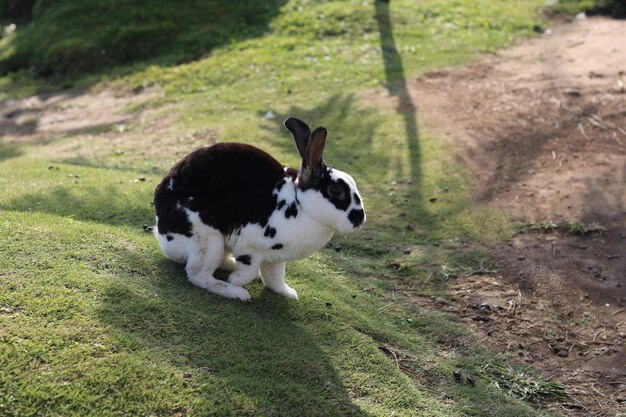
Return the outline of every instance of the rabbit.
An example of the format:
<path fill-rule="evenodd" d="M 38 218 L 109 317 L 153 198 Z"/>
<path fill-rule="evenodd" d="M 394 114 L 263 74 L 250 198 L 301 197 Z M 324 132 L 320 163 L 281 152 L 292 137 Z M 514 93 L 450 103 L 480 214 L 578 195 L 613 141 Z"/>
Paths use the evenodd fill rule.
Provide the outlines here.
<path fill-rule="evenodd" d="M 271 291 L 298 300 L 298 293 L 285 283 L 285 262 L 306 257 L 324 246 L 331 238 L 334 232 L 349 233 L 359 229 L 366 220 L 364 205 L 354 179 L 348 174 L 325 164 L 322 157 L 328 131 L 321 126 L 311 133 L 309 126 L 301 120 L 291 117 L 283 123 L 293 136 L 302 161 L 300 170 L 285 167 L 267 153 L 250 145 L 238 143 L 221 143 L 195 150 L 173 166 L 156 188 L 154 198 L 156 217 L 155 234 L 166 257 L 183 264 L 190 282 L 215 294 L 243 301 L 251 301 L 250 293 L 242 287 L 259 277 Z M 216 279 L 213 273 L 219 268 L 231 271 L 227 282 Z"/>

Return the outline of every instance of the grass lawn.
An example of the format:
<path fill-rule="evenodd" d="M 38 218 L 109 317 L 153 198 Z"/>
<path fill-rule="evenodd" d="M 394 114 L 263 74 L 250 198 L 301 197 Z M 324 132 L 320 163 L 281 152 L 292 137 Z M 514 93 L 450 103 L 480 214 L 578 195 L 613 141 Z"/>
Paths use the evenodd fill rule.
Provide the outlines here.
<path fill-rule="evenodd" d="M 309 416 L 537 416 L 534 406 L 505 394 L 492 383 L 507 372 L 488 379 L 477 376 L 485 364 L 505 364 L 508 358 L 492 355 L 467 328 L 448 315 L 419 308 L 409 295 L 445 295 L 447 273 L 461 274 L 489 262 L 487 253 L 466 248 L 472 243 L 505 239 L 513 230 L 503 215 L 476 205 L 471 198 L 472 180 L 447 143 L 422 131 L 406 86 L 410 78 L 428 70 L 467 63 L 480 52 L 489 52 L 530 34 L 542 23 L 537 11 L 544 1 L 395 0 L 391 2 L 298 0 L 266 2 L 242 2 L 190 1 L 178 8 L 166 1 L 143 1 L 144 8 L 129 13 L 126 2 L 94 1 L 88 6 L 69 1 L 37 2 L 32 19 L 12 31 L 5 20 L 4 38 L 0 39 L 0 66 L 14 70 L 0 78 L 0 97 L 7 98 L 70 87 L 96 91 L 113 88 L 120 95 L 146 90 L 159 92 L 148 103 L 123 109 L 130 119 L 121 133 L 116 126 L 100 126 L 45 138 L 40 141 L 0 140 L 0 415 Z M 182 267 L 163 258 L 155 239 L 141 227 L 153 223 L 152 193 L 160 178 L 178 158 L 211 140 L 248 142 L 267 150 L 285 163 L 297 167 L 298 156 L 289 134 L 280 124 L 288 114 L 329 129 L 326 162 L 354 175 L 364 198 L 369 221 L 356 236 L 333 238 L 331 245 L 310 258 L 288 264 L 288 282 L 301 295 L 298 303 L 264 290 L 258 282 L 249 287 L 254 302 L 246 304 L 213 296 L 187 282 Z M 71 52 L 91 58 L 95 52 L 115 50 L 116 42 L 137 53 L 103 60 L 89 58 L 73 69 Z M 476 385 L 454 381 L 453 370 L 475 375 Z M 386 92 L 390 100 L 375 101 L 372 92 Z M 103 35 L 125 30 L 123 41 Z"/>

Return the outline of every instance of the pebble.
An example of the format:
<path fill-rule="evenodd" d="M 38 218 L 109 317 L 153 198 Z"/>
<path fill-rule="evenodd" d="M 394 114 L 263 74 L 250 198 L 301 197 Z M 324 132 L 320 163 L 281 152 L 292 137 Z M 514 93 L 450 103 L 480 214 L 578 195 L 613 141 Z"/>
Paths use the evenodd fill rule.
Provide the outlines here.
<path fill-rule="evenodd" d="M 453 373 L 453 374 L 455 381 L 460 382 L 461 380 L 462 374 L 460 370 L 458 369 L 456 369 Z"/>
<path fill-rule="evenodd" d="M 563 91 L 564 94 L 575 97 L 580 97 L 581 95 L 580 91 L 579 90 L 571 89 L 567 89 Z"/>
<path fill-rule="evenodd" d="M 565 347 L 561 346 L 553 346 L 552 349 L 553 354 L 554 354 L 560 357 L 567 357 L 569 356 L 569 352 L 568 351 Z"/>
<path fill-rule="evenodd" d="M 472 320 L 478 322 L 486 322 L 490 321 L 490 318 L 485 316 L 477 315 L 473 317 Z"/>
<path fill-rule="evenodd" d="M 574 409 L 582 409 L 585 408 L 581 405 L 573 403 L 561 403 L 562 406 L 567 408 Z"/>

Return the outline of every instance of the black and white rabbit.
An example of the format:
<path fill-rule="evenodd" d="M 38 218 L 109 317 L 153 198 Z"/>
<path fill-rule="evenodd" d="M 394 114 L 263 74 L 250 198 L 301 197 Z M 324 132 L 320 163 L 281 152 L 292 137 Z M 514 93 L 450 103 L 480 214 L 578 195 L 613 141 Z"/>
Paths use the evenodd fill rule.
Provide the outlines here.
<path fill-rule="evenodd" d="M 267 153 L 250 145 L 235 143 L 222 143 L 196 150 L 177 163 L 156 187 L 154 199 L 157 227 L 155 232 L 164 253 L 169 259 L 186 264 L 186 273 L 192 283 L 213 293 L 250 302 L 250 294 L 242 287 L 260 276 L 265 286 L 278 293 L 297 300 L 297 292 L 285 283 L 285 262 L 308 256 L 326 244 L 335 232 L 349 233 L 359 228 L 365 221 L 364 206 L 354 180 L 350 175 L 326 165 L 322 159 L 327 133 L 326 128 L 320 127 L 312 132 L 307 124 L 295 118 L 288 118 L 284 123 L 293 135 L 303 162 L 299 170 L 285 167 Z M 227 282 L 217 280 L 213 274 L 218 267 L 232 271 Z"/>

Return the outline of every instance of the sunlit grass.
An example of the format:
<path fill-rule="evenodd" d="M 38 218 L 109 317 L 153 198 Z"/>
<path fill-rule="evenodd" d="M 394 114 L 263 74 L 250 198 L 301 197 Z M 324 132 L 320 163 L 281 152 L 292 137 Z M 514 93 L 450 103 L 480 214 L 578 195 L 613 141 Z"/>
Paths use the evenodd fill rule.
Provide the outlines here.
<path fill-rule="evenodd" d="M 398 291 L 418 295 L 445 295 L 447 275 L 490 267 L 488 257 L 470 244 L 503 239 L 514 230 L 502 215 L 476 205 L 470 196 L 474 182 L 468 170 L 456 162 L 453 148 L 439 138 L 422 132 L 413 110 L 420 108 L 400 93 L 413 76 L 430 69 L 463 64 L 480 52 L 495 50 L 531 33 L 540 22 L 535 12 L 542 1 L 395 1 L 389 6 L 368 1 L 291 1 L 282 5 L 255 36 L 234 37 L 217 46 L 205 47 L 199 56 L 178 49 L 184 63 L 175 65 L 167 53 L 121 66 L 33 80 L 26 70 L 0 79 L 1 94 L 15 96 L 67 86 L 113 88 L 121 95 L 149 89 L 157 92 L 153 100 L 123 109 L 132 119 L 122 131 L 115 125 L 96 125 L 74 133 L 48 137 L 43 143 L 0 142 L 0 387 L 0 415 L 83 415 L 94 410 L 103 415 L 392 415 L 396 416 L 535 415 L 534 409 L 481 380 L 475 387 L 458 386 L 451 373 L 456 367 L 475 363 L 489 357 L 468 329 L 446 315 L 422 309 Z M 290 114 L 330 130 L 325 161 L 352 174 L 358 182 L 368 211 L 368 223 L 356 236 L 337 237 L 317 255 L 288 265 L 288 282 L 300 293 L 300 302 L 289 301 L 252 284 L 253 304 L 246 305 L 210 295 L 186 282 L 182 267 L 165 259 L 143 225 L 153 224 L 152 191 L 161 177 L 183 154 L 214 141 L 241 141 L 264 148 L 286 164 L 298 167 L 298 154 L 282 122 Z M 401 351 L 408 368 L 402 368 L 389 355 Z"/>

